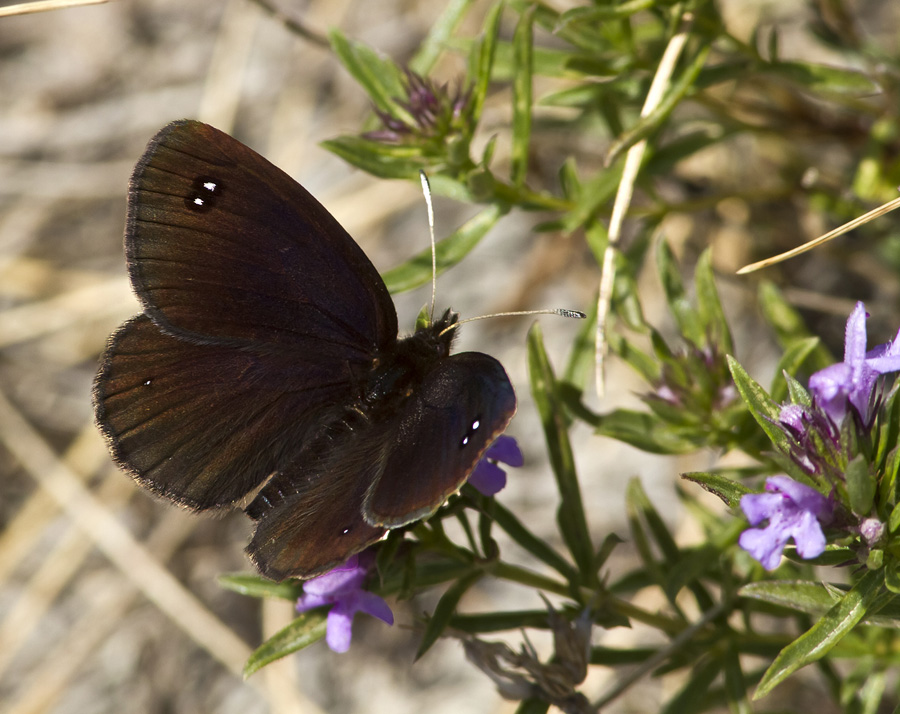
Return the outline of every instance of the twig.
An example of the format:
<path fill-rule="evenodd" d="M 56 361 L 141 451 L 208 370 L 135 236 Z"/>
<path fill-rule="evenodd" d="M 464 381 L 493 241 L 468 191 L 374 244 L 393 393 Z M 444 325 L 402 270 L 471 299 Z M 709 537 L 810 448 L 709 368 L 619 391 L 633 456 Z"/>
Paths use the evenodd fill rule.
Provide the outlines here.
<path fill-rule="evenodd" d="M 621 179 L 613 206 L 608 233 L 608 243 L 604 254 L 598 298 L 595 346 L 595 374 L 597 394 L 602 397 L 605 392 L 605 359 L 608 347 L 606 332 L 606 324 L 613 294 L 615 279 L 615 254 L 621 234 L 622 224 L 633 195 L 634 186 L 647 144 L 646 139 L 642 139 L 628 150 Z M 641 117 L 645 117 L 652 113 L 662 101 L 666 87 L 674 71 L 675 66 L 687 40 L 690 27 L 689 15 L 682 29 L 671 38 L 659 64 L 641 112 Z"/>
<path fill-rule="evenodd" d="M 743 275 L 778 263 L 808 251 L 883 215 L 900 207 L 900 197 L 889 202 L 817 238 L 784 253 L 745 266 L 738 270 L 737 274 Z"/>
<path fill-rule="evenodd" d="M 33 2 L 25 2 L 3 8 L 0 8 L 0 18 L 5 17 L 23 15 L 81 6 L 105 4 L 112 0 L 37 0 Z"/>

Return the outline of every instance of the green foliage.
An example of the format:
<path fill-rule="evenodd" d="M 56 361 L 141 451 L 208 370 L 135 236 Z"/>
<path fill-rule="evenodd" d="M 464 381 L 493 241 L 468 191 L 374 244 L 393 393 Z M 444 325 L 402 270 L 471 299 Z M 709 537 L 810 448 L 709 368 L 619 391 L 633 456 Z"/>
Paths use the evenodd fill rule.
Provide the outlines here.
<path fill-rule="evenodd" d="M 379 178 L 413 180 L 425 169 L 437 194 L 480 206 L 480 213 L 436 245 L 437 273 L 464 262 L 508 213 L 540 212 L 534 230 L 559 238 L 580 261 L 602 263 L 609 240 L 608 225 L 629 148 L 647 142 L 627 220 L 631 233 L 615 251 L 612 315 L 606 329 L 609 353 L 642 379 L 641 408 L 599 410 L 592 399 L 597 309 L 593 308 L 556 373 L 539 324 L 530 329 L 525 346 L 531 391 L 554 484 L 555 533 L 542 534 L 502 502 L 466 486 L 426 522 L 393 531 L 380 545 L 370 590 L 386 596 L 413 597 L 426 589 L 441 588 L 436 605 L 421 624 L 419 657 L 441 637 L 462 638 L 471 661 L 520 702 L 519 712 L 596 710 L 648 676 L 680 675 L 660 712 L 753 711 L 753 703 L 811 663 L 830 685 L 831 706 L 850 712 L 888 710 L 898 702 L 887 668 L 897 665 L 900 578 L 900 400 L 889 379 L 868 423 L 792 432 L 785 424 L 784 407 L 816 408 L 806 378 L 836 360 L 775 282 L 758 283 L 757 306 L 780 353 L 774 372 L 761 381 L 736 358 L 753 351 L 722 298 L 711 248 L 674 249 L 666 239 L 673 216 L 702 216 L 733 199 L 751 212 L 752 257 L 770 254 L 768 201 L 802 204 L 838 222 L 861 212 L 865 201 L 895 196 L 900 177 L 900 109 L 893 100 L 900 82 L 900 57 L 857 34 L 842 1 L 811 4 L 810 34 L 846 61 L 844 67 L 784 55 L 778 27 L 757 27 L 748 41 L 734 36 L 709 0 L 593 2 L 558 11 L 551 3 L 509 0 L 478 9 L 478 3 L 451 1 L 407 68 L 333 30 L 332 51 L 370 99 L 373 112 L 353 133 L 323 143 L 334 154 Z M 628 481 L 624 509 L 634 561 L 610 574 L 609 556 L 623 540 L 586 513 L 586 488 L 600 468 L 576 460 L 573 431 L 588 426 L 596 439 L 612 439 L 655 455 L 703 454 L 711 466 L 670 479 L 682 506 L 702 534 L 702 542 L 684 545 L 664 501 L 648 495 L 638 479 Z M 805 560 L 790 546 L 775 573 L 768 573 L 737 544 L 748 526 L 741 513 L 741 498 L 762 491 L 764 477 L 784 473 L 828 497 L 836 512 L 824 528 L 829 544 L 820 555 Z M 697 190 L 681 172 L 711 152 L 765 145 L 765 188 L 712 181 Z M 557 596 L 568 634 L 554 624 L 555 609 L 468 613 L 468 594 L 494 578 Z M 325 613 L 312 610 L 254 652 L 247 673 L 323 637 Z M 847 163 L 841 177 L 808 184 L 798 146 L 813 134 Z M 590 629 L 637 625 L 657 630 L 663 644 L 630 648 L 590 647 Z M 520 651 L 480 637 L 521 628 L 553 629 L 554 655 L 543 661 L 525 640 Z M 385 274 L 390 291 L 410 290 L 431 280 L 431 253 L 425 250 Z M 621 687 L 587 704 L 580 690 L 582 664 L 620 669 Z M 300 586 L 233 577 L 225 585 L 252 596 L 297 597 Z M 654 77 L 679 34 L 684 41 L 655 109 L 642 111 Z M 897 265 L 900 252 L 889 227 L 872 223 L 858 233 Z M 445 84 L 429 78 L 446 53 L 466 64 L 460 77 Z M 642 292 L 654 267 L 667 318 L 646 318 L 659 310 Z M 534 567 L 511 564 L 499 543 L 509 540 L 532 557 Z M 484 126 L 486 106 L 506 108 L 501 125 Z M 622 483 L 632 475 L 605 463 L 602 478 Z M 452 538 L 443 521 L 457 521 L 464 536 Z M 664 606 L 643 607 L 649 589 Z M 565 148 L 549 159 L 545 146 Z M 473 37 L 459 28 L 481 27 Z"/>

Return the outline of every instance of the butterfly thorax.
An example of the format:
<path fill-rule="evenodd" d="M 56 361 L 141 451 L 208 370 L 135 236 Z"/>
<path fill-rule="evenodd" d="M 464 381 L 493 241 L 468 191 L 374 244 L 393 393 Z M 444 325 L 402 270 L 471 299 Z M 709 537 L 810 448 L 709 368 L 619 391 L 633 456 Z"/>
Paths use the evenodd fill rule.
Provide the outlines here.
<path fill-rule="evenodd" d="M 431 324 L 417 329 L 412 335 L 399 339 L 391 349 L 379 355 L 367 379 L 363 395 L 363 408 L 371 413 L 386 407 L 392 407 L 406 399 L 415 387 L 438 361 L 449 356 L 452 342 L 456 333 L 456 329 L 449 329 L 458 322 L 458 314 L 448 309 L 443 316 Z"/>

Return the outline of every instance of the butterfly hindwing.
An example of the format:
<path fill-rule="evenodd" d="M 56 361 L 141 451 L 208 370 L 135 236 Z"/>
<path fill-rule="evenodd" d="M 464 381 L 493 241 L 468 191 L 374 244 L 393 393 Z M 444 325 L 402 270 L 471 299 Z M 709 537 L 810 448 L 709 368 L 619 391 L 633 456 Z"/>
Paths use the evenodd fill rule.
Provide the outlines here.
<path fill-rule="evenodd" d="M 197 510 L 231 504 L 258 486 L 285 460 L 293 460 L 303 442 L 311 439 L 321 420 L 327 420 L 333 405 L 352 399 L 341 364 L 303 363 L 294 352 L 260 352 L 224 346 L 198 345 L 163 333 L 148 317 L 141 315 L 124 324 L 111 339 L 94 384 L 95 417 L 116 461 L 141 483 L 162 496 Z"/>
<path fill-rule="evenodd" d="M 291 576 L 306 578 L 326 572 L 382 537 L 386 529 L 368 524 L 363 517 L 362 509 L 369 483 L 376 479 L 384 466 L 391 424 L 361 424 L 324 434 L 307 447 L 294 464 L 275 475 L 245 510 L 257 523 L 256 531 L 246 551 L 262 573 L 275 581 Z"/>
<path fill-rule="evenodd" d="M 412 392 L 402 408 L 393 431 L 394 439 L 380 475 L 371 485 L 364 504 L 364 516 L 370 524 L 388 527 L 401 526 L 430 514 L 464 483 L 487 448 L 506 427 L 516 411 L 515 394 L 503 367 L 496 359 L 481 353 L 468 351 L 438 360 Z"/>

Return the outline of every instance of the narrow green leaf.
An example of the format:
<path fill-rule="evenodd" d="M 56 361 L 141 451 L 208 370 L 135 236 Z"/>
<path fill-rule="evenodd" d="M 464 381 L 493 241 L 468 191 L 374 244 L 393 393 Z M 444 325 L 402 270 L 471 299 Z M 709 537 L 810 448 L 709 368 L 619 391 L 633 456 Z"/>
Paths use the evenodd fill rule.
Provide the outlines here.
<path fill-rule="evenodd" d="M 483 576 L 483 571 L 473 571 L 450 586 L 440 599 L 427 623 L 421 644 L 415 656 L 415 660 L 420 659 L 437 640 L 449 624 L 451 618 L 454 614 L 459 601 L 468 589 Z"/>
<path fill-rule="evenodd" d="M 593 300 L 587 313 L 587 318 L 583 320 L 572 344 L 563 378 L 565 383 L 575 386 L 581 393 L 593 375 L 595 364 L 594 337 L 595 333 L 597 313 L 597 302 Z"/>
<path fill-rule="evenodd" d="M 698 484 L 705 490 L 721 499 L 729 508 L 739 508 L 741 496 L 754 491 L 743 484 L 724 477 L 714 472 L 692 472 L 682 474 L 681 478 Z"/>
<path fill-rule="evenodd" d="M 390 60 L 380 56 L 371 49 L 362 44 L 349 41 L 338 29 L 332 29 L 329 36 L 332 48 L 340 61 L 366 92 L 377 108 L 399 118 L 410 125 L 415 125 L 414 119 L 400 102 L 405 93 L 402 77 L 404 73 Z"/>
<path fill-rule="evenodd" d="M 482 634 L 526 628 L 548 629 L 547 609 L 542 610 L 501 611 L 473 614 L 454 614 L 450 621 L 450 627 L 471 634 Z"/>
<path fill-rule="evenodd" d="M 418 177 L 419 171 L 429 167 L 429 162 L 424 158 L 420 149 L 415 147 L 388 145 L 355 136 L 342 136 L 320 142 L 322 147 L 338 156 L 348 163 L 374 176 L 382 178 L 411 180 Z"/>
<path fill-rule="evenodd" d="M 495 500 L 492 507 L 492 514 L 497 525 L 518 544 L 534 556 L 557 571 L 572 584 L 576 583 L 578 579 L 577 573 L 570 563 L 566 560 L 543 539 L 536 536 L 521 523 L 511 511 Z"/>
<path fill-rule="evenodd" d="M 650 544 L 650 540 L 641 511 L 641 502 L 645 500 L 643 496 L 643 491 L 637 478 L 631 478 L 626 488 L 625 498 L 626 514 L 634 545 L 637 550 L 644 567 L 646 577 L 652 582 L 662 586 L 665 578 L 662 566 L 655 557 Z"/>
<path fill-rule="evenodd" d="M 595 556 L 594 567 L 597 572 L 603 567 L 615 548 L 619 545 L 625 542 L 624 540 L 614 533 L 609 533 L 604 539 Z"/>
<path fill-rule="evenodd" d="M 601 170 L 588 180 L 583 182 L 581 195 L 575 207 L 570 210 L 563 218 L 563 229 L 566 234 L 571 234 L 589 222 L 614 195 L 621 179 L 622 165 L 617 165 L 605 170 Z"/>
<path fill-rule="evenodd" d="M 445 51 L 447 43 L 459 26 L 468 10 L 473 6 L 473 0 L 450 0 L 450 1 L 430 29 L 426 37 L 419 47 L 415 55 L 408 64 L 410 69 L 420 75 L 424 76 L 430 73 L 441 53 Z"/>
<path fill-rule="evenodd" d="M 539 324 L 535 323 L 528 334 L 528 363 L 532 394 L 542 423 L 551 463 L 560 495 L 560 503 L 557 513 L 557 521 L 561 534 L 575 561 L 585 583 L 591 582 L 593 578 L 593 548 L 588 527 L 567 429 L 564 408 L 559 396 L 555 376 L 544 347 L 542 333 Z"/>
<path fill-rule="evenodd" d="M 494 205 L 485 209 L 465 223 L 451 235 L 437 242 L 435 247 L 438 274 L 442 273 L 462 260 L 480 241 L 497 222 L 505 212 L 504 208 Z M 400 265 L 387 271 L 382 276 L 390 292 L 395 293 L 407 291 L 429 282 L 431 278 L 431 249 L 426 249 Z"/>
<path fill-rule="evenodd" d="M 733 645 L 729 645 L 725 653 L 723 667 L 726 697 L 732 711 L 738 714 L 751 714 L 752 709 L 747 696 L 748 692 L 747 684 L 737 647 Z"/>
<path fill-rule="evenodd" d="M 837 601 L 835 595 L 821 583 L 806 581 L 783 581 L 779 580 L 750 583 L 737 590 L 740 596 L 784 607 L 818 617 L 828 611 Z"/>
<path fill-rule="evenodd" d="M 681 335 L 695 345 L 700 346 L 705 345 L 706 337 L 699 316 L 691 307 L 684 288 L 681 276 L 680 268 L 669 245 L 666 241 L 662 240 L 657 243 L 656 260 L 658 273 L 666 298 L 667 305 L 677 324 Z M 672 356 L 670 352 L 666 357 L 671 360 Z"/>
<path fill-rule="evenodd" d="M 788 387 L 784 374 L 795 375 L 806 361 L 820 345 L 820 339 L 813 337 L 791 340 L 787 346 L 778 363 L 772 385 L 771 394 L 773 401 L 780 403 L 787 399 Z"/>
<path fill-rule="evenodd" d="M 295 580 L 287 580 L 277 583 L 254 574 L 242 573 L 218 575 L 218 584 L 226 589 L 251 597 L 276 597 L 288 600 L 296 600 L 302 593 L 302 586 Z"/>
<path fill-rule="evenodd" d="M 301 614 L 287 626 L 281 630 L 261 645 L 252 653 L 243 670 L 243 677 L 247 678 L 266 665 L 272 662 L 306 647 L 322 639 L 326 633 L 326 624 L 327 608 L 318 608 Z"/>
<path fill-rule="evenodd" d="M 474 128 L 480 119 L 484 103 L 492 77 L 501 15 L 504 7 L 504 2 L 497 2 L 491 9 L 484 21 L 482 37 L 472 48 L 472 58 L 470 62 L 470 75 L 475 78 L 470 101 L 468 105 L 471 118 L 470 124 Z"/>
<path fill-rule="evenodd" d="M 867 75 L 859 71 L 832 66 L 799 61 L 780 61 L 762 66 L 763 71 L 786 78 L 818 94 L 830 94 L 860 96 L 870 96 L 881 91 L 881 87 Z"/>
<path fill-rule="evenodd" d="M 806 632 L 781 651 L 764 675 L 754 695 L 753 699 L 759 699 L 765 696 L 790 675 L 802 667 L 819 659 L 829 652 L 844 636 L 848 634 L 865 615 L 868 608 L 879 594 L 884 584 L 883 574 L 879 571 L 867 571 L 844 597 L 837 603 Z"/>
<path fill-rule="evenodd" d="M 517 187 L 523 186 L 527 176 L 530 147 L 531 125 L 532 118 L 533 26 L 535 7 L 533 6 L 521 15 L 513 36 L 514 60 L 513 101 L 513 116 L 510 182 Z"/>
<path fill-rule="evenodd" d="M 626 18 L 643 10 L 649 10 L 656 6 L 658 0 L 627 0 L 614 5 L 593 5 L 573 8 L 562 13 L 559 18 L 556 30 L 565 29 L 569 24 L 586 22 L 591 23 L 601 20 L 608 20 Z"/>
<path fill-rule="evenodd" d="M 759 304 L 765 318 L 775 331 L 779 341 L 784 348 L 788 348 L 792 342 L 799 338 L 808 338 L 812 337 L 806 327 L 801 316 L 783 296 L 777 287 L 769 282 L 763 282 L 759 288 Z M 810 361 L 808 366 L 810 370 L 814 371 L 822 369 L 834 363 L 835 359 L 820 342 L 814 351 L 809 357 Z"/>
<path fill-rule="evenodd" d="M 869 515 L 873 505 L 876 488 L 875 480 L 869 469 L 864 454 L 859 454 L 848 463 L 845 471 L 846 483 L 852 511 L 859 516 L 865 517 Z"/>
<path fill-rule="evenodd" d="M 730 355 L 727 358 L 729 367 L 736 386 L 744 401 L 747 405 L 754 418 L 773 443 L 781 449 L 783 453 L 789 453 L 789 446 L 786 435 L 776 426 L 780 412 L 780 407 L 768 396 L 763 388 L 751 378 L 744 368 Z"/>
<path fill-rule="evenodd" d="M 711 249 L 705 249 L 701 255 L 696 266 L 694 279 L 696 288 L 697 309 L 707 333 L 703 344 L 710 342 L 718 348 L 719 354 L 731 354 L 733 350 L 732 336 L 720 299 L 715 283 L 712 267 Z"/>
<path fill-rule="evenodd" d="M 723 662 L 720 657 L 706 655 L 691 670 L 687 683 L 667 704 L 661 711 L 661 714 L 681 714 L 685 712 L 698 712 L 707 709 L 704 705 L 709 694 L 709 689 L 721 670 Z"/>
<path fill-rule="evenodd" d="M 900 502 L 893 507 L 890 515 L 888 523 L 889 533 L 895 533 L 900 527 Z"/>
<path fill-rule="evenodd" d="M 610 413 L 599 417 L 594 433 L 624 442 L 649 453 L 666 454 L 687 454 L 698 450 L 697 434 L 684 434 L 671 425 L 662 423 L 655 415 L 624 409 L 617 409 Z"/>

